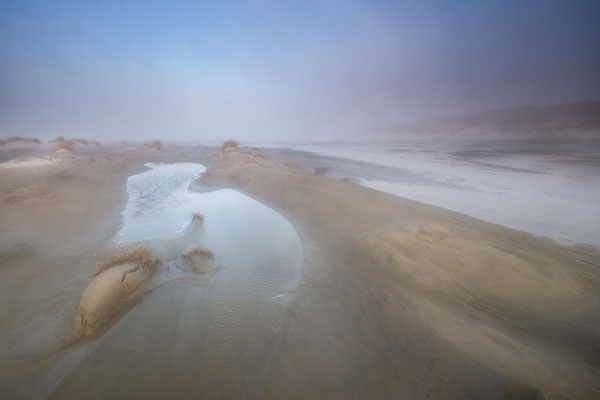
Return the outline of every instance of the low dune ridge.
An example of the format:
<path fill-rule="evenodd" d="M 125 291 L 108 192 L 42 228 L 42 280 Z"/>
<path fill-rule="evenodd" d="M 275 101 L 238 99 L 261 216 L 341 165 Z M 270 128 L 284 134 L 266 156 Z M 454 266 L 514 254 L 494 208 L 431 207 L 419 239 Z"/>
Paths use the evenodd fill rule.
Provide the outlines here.
<path fill-rule="evenodd" d="M 390 226 L 377 229 L 366 234 L 366 242 L 375 257 L 392 266 L 419 290 L 437 296 L 443 295 L 469 302 L 481 302 L 501 312 L 508 308 L 521 313 L 557 312 L 574 308 L 589 301 L 589 292 L 584 287 L 585 278 L 574 269 L 557 261 L 555 257 L 537 253 L 527 248 L 516 249 L 503 246 L 498 240 L 464 228 L 430 224 L 416 224 L 414 225 Z"/>
<path fill-rule="evenodd" d="M 42 157 L 31 157 L 16 159 L 11 160 L 6 162 L 0 163 L 0 167 L 9 169 L 16 168 L 32 168 L 47 167 L 55 165 L 60 163 L 64 161 L 64 158 L 60 157 L 50 157 L 44 156 Z"/>
<path fill-rule="evenodd" d="M 16 137 L 11 137 L 4 139 L 0 139 L 0 146 L 3 146 L 10 143 L 20 142 L 24 142 L 35 143 L 40 144 L 40 143 L 39 139 L 33 138 L 28 138 L 18 137 L 14 136 Z"/>

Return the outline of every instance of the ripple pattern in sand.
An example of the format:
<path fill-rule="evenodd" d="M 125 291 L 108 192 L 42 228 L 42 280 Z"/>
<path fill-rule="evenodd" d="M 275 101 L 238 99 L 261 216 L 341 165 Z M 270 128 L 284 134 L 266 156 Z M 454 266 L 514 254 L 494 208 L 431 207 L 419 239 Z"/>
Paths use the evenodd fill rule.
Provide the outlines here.
<path fill-rule="evenodd" d="M 290 223 L 273 209 L 237 191 L 225 189 L 207 193 L 191 193 L 186 187 L 202 171 L 193 165 L 183 164 L 184 172 L 169 165 L 170 172 L 177 175 L 177 182 L 172 184 L 159 165 L 144 173 L 147 179 L 155 171 L 170 190 L 164 190 L 164 186 L 138 178 L 135 187 L 139 188 L 141 198 L 130 192 L 130 203 L 147 209 L 141 211 L 132 206 L 126 211 L 124 228 L 117 240 L 121 242 L 164 236 L 168 230 L 171 235 L 176 235 L 183 220 L 188 219 L 192 212 L 202 212 L 205 216 L 201 243 L 214 251 L 220 267 L 208 280 L 206 287 L 188 284 L 165 286 L 147 295 L 128 317 L 118 323 L 86 361 L 65 378 L 53 395 L 60 398 L 78 398 L 88 386 L 94 388 L 92 397 L 155 398 L 174 396 L 181 398 L 226 398 L 259 397 L 274 348 L 282 338 L 281 326 L 285 324 L 281 305 L 274 298 L 287 297 L 301 277 L 302 249 L 299 237 Z M 144 219 L 153 213 L 167 222 L 154 235 L 152 230 L 159 225 L 147 224 Z M 150 211 L 153 186 L 158 191 L 161 205 L 159 210 Z M 146 228 L 140 230 L 135 221 L 140 218 Z M 181 179 L 183 173 L 189 180 Z"/>

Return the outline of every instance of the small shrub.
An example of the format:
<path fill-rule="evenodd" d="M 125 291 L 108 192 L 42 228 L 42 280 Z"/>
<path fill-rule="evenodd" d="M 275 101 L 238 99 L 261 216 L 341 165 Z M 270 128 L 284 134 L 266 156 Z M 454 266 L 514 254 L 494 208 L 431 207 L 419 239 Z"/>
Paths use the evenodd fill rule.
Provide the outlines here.
<path fill-rule="evenodd" d="M 52 143 L 59 142 L 67 142 L 67 141 L 64 137 L 60 136 L 51 141 Z"/>
<path fill-rule="evenodd" d="M 61 150 L 67 150 L 72 152 L 76 152 L 76 150 L 73 144 L 69 142 L 61 142 L 53 148 L 52 152 L 57 152 Z"/>
<path fill-rule="evenodd" d="M 159 262 L 159 259 L 154 259 L 144 247 L 138 247 L 132 250 L 119 253 L 117 253 L 107 260 L 103 261 L 98 261 L 96 264 L 96 270 L 93 276 L 96 276 L 107 269 L 113 266 L 131 263 L 139 266 L 145 269 L 149 269 L 153 273 L 156 271 L 156 266 Z"/>
<path fill-rule="evenodd" d="M 151 144 L 151 148 L 153 148 L 159 150 L 159 151 L 162 150 L 163 146 L 162 142 L 159 140 L 154 140 Z"/>
<path fill-rule="evenodd" d="M 199 256 L 206 257 L 210 259 L 214 258 L 214 253 L 211 249 L 200 247 L 196 247 L 182 254 L 181 253 L 181 258 L 186 259 L 192 258 L 194 256 Z"/>
<path fill-rule="evenodd" d="M 120 142 L 120 145 L 123 146 L 128 146 L 131 144 L 127 141 L 124 140 Z"/>
<path fill-rule="evenodd" d="M 80 143 L 84 145 L 89 145 L 90 142 L 86 139 L 78 138 L 74 139 L 72 139 L 72 142 L 76 142 Z"/>
<path fill-rule="evenodd" d="M 223 143 L 221 146 L 221 150 L 225 150 L 228 148 L 232 148 L 237 150 L 239 146 L 239 142 L 235 140 L 228 140 L 224 142 Z"/>
<path fill-rule="evenodd" d="M 197 213 L 193 213 L 192 216 L 193 221 L 198 221 L 196 222 L 203 221 L 204 221 L 204 215 L 202 213 L 196 212 Z"/>
<path fill-rule="evenodd" d="M 94 140 L 90 141 L 90 145 L 91 144 L 95 146 L 101 146 L 101 143 L 97 140 Z"/>

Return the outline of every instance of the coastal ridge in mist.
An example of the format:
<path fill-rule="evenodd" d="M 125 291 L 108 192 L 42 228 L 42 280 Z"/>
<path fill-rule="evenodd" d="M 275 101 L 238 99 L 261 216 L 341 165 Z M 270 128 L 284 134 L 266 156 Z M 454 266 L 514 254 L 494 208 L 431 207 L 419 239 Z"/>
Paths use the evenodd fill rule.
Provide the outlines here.
<path fill-rule="evenodd" d="M 500 109 L 484 112 L 455 115 L 437 118 L 425 119 L 411 123 L 402 124 L 397 130 L 393 132 L 392 136 L 408 137 L 438 138 L 442 137 L 468 139 L 540 139 L 563 140 L 575 139 L 600 140 L 600 101 L 579 101 L 555 105 L 517 107 Z"/>

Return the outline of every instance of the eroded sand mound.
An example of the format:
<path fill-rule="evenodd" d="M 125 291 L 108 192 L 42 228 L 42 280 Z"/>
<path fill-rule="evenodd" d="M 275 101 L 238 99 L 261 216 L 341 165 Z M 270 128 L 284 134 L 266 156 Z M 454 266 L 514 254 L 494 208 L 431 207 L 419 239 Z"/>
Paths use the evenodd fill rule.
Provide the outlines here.
<path fill-rule="evenodd" d="M 125 304 L 143 293 L 141 287 L 151 275 L 150 271 L 133 264 L 126 264 L 112 267 L 95 277 L 82 295 L 75 321 L 75 327 L 80 336 L 91 336 L 97 333 L 110 318 L 120 311 Z"/>
<path fill-rule="evenodd" d="M 92 336 L 98 333 L 104 325 L 128 303 L 140 296 L 147 290 L 145 285 L 154 272 L 158 260 L 152 259 L 145 249 L 139 248 L 132 251 L 119 254 L 107 261 L 98 265 L 96 274 L 82 295 L 74 322 L 77 336 Z"/>
<path fill-rule="evenodd" d="M 366 236 L 367 245 L 380 260 L 392 266 L 405 276 L 406 281 L 416 288 L 436 296 L 445 295 L 465 301 L 477 300 L 498 309 L 517 308 L 521 311 L 528 309 L 532 311 L 555 311 L 572 308 L 582 303 L 585 292 L 579 280 L 569 272 L 568 267 L 549 256 L 537 253 L 533 255 L 527 247 L 516 250 L 506 248 L 492 237 L 483 237 L 481 233 L 458 228 L 436 225 L 415 225 L 408 226 L 390 226 L 369 232 Z"/>

